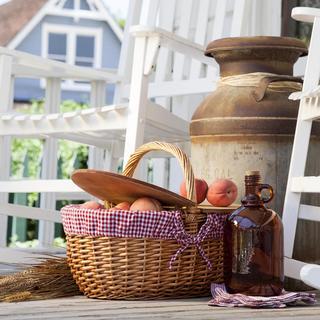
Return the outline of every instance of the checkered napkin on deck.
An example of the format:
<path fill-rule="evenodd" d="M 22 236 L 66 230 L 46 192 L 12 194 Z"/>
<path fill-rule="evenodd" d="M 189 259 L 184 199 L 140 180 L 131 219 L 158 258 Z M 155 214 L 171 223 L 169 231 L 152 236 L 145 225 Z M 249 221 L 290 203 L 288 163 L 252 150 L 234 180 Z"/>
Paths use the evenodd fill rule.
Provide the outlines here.
<path fill-rule="evenodd" d="M 299 302 L 303 302 L 307 304 L 312 304 L 316 303 L 315 295 L 314 293 L 302 292 L 297 293 L 295 292 L 287 292 L 283 290 L 282 294 L 278 296 L 267 297 L 255 296 L 249 296 L 242 294 L 231 294 L 227 293 L 226 288 L 224 284 L 214 284 L 214 282 L 211 286 L 211 291 L 213 299 L 209 301 L 209 305 L 213 306 L 232 307 L 240 307 L 263 308 L 283 308 L 289 305 L 297 304 L 295 303 Z"/>

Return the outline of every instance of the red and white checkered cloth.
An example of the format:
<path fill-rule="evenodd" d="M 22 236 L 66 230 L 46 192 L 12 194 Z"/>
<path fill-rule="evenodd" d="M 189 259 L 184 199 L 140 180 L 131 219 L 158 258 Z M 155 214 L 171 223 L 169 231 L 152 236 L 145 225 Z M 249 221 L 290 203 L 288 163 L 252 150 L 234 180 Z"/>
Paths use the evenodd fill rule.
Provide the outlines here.
<path fill-rule="evenodd" d="M 170 262 L 170 268 L 175 260 L 185 249 L 191 245 L 195 245 L 201 255 L 207 263 L 210 269 L 212 265 L 202 249 L 201 244 L 205 239 L 222 239 L 223 235 L 223 225 L 226 218 L 226 214 L 214 213 L 208 215 L 207 220 L 196 235 L 187 234 L 183 227 L 182 213 L 179 211 L 138 211 L 138 212 L 119 210 L 120 211 L 110 211 L 106 209 L 89 209 L 83 208 L 79 205 L 68 205 L 61 209 L 64 230 L 67 235 L 74 235 L 112 237 L 139 238 L 161 239 L 166 240 L 171 239 L 175 239 L 181 246 L 178 251 L 174 254 Z"/>
<path fill-rule="evenodd" d="M 281 294 L 277 296 L 264 297 L 262 296 L 250 296 L 242 294 L 232 294 L 228 293 L 224 284 L 219 284 L 211 283 L 211 291 L 213 299 L 209 301 L 209 306 L 232 307 L 239 307 L 262 308 L 284 308 L 288 306 L 294 305 L 300 302 L 310 305 L 316 304 L 316 297 L 315 293 L 301 292 L 288 292 L 283 290 Z"/>

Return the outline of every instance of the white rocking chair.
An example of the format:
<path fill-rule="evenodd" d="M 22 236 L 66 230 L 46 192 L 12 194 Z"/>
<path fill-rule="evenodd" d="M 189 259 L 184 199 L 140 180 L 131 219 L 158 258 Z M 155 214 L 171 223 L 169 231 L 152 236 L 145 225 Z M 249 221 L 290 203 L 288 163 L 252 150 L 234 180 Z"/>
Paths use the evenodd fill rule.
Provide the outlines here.
<path fill-rule="evenodd" d="M 213 91 L 218 74 L 218 70 L 214 61 L 203 55 L 204 46 L 208 41 L 225 36 L 237 36 L 249 34 L 248 17 L 264 10 L 258 11 L 260 1 L 246 0 L 227 1 L 223 0 L 151 0 L 130 0 L 130 6 L 123 40 L 118 73 L 114 74 L 103 71 L 72 67 L 61 63 L 2 48 L 0 52 L 0 111 L 5 112 L 0 118 L 0 151 L 2 155 L 0 159 L 0 196 L 0 226 L 7 226 L 6 214 L 19 216 L 20 207 L 7 204 L 9 192 L 41 192 L 41 208 L 23 208 L 24 216 L 40 219 L 52 220 L 48 213 L 55 209 L 56 194 L 63 191 L 72 194 L 81 191 L 69 181 L 56 179 L 57 165 L 57 143 L 54 138 L 67 139 L 95 146 L 90 158 L 90 167 L 114 170 L 114 160 L 122 156 L 126 159 L 136 147 L 147 141 L 160 139 L 177 143 L 186 143 L 189 139 L 189 121 L 194 110 L 189 105 L 196 106 L 195 97 Z M 41 180 L 31 181 L 9 181 L 10 136 L 28 137 L 33 136 L 47 137 L 43 157 L 44 161 Z M 16 115 L 11 113 L 13 78 L 20 76 L 43 77 L 48 78 L 46 90 L 46 114 L 36 115 Z M 59 113 L 61 77 L 92 81 L 91 109 L 64 114 Z M 40 228 L 40 245 L 49 246 L 53 239 L 53 222 L 43 222 Z M 104 86 L 106 82 L 116 82 L 114 105 L 104 106 Z M 6 238 L 6 227 L 1 227 L 0 232 L 0 246 L 5 246 Z M 103 159 L 103 149 L 107 149 L 109 158 Z M 130 27 L 142 23 L 145 27 Z"/>
<path fill-rule="evenodd" d="M 320 9 L 297 7 L 292 10 L 292 17 L 298 21 L 311 22 L 313 26 L 302 92 L 293 93 L 290 98 L 295 100 L 300 99 L 300 103 L 289 172 L 283 215 L 284 235 L 285 271 L 286 276 L 304 281 L 307 284 L 315 288 L 320 289 L 320 266 L 299 261 L 292 259 L 293 253 L 295 235 L 298 218 L 320 222 L 320 207 L 305 205 L 300 203 L 301 193 L 306 192 L 320 192 L 320 177 L 304 176 L 312 124 L 313 120 L 320 119 L 320 89 L 319 85 L 320 69 L 320 61 L 319 57 L 320 51 Z"/>

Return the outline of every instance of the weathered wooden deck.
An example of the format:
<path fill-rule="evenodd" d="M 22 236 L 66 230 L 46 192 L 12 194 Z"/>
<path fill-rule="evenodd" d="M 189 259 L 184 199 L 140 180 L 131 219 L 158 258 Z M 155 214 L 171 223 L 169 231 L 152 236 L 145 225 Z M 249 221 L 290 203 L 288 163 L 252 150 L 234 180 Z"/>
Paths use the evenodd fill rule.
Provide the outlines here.
<path fill-rule="evenodd" d="M 272 309 L 221 308 L 217 307 L 210 307 L 206 304 L 210 298 L 170 300 L 150 301 L 107 301 L 90 299 L 82 296 L 69 298 L 56 299 L 41 301 L 36 301 L 13 303 L 0 303 L 0 319 L 11 320 L 59 319 L 148 319 L 191 319 L 195 320 L 200 319 L 273 319 L 296 319 L 320 319 L 320 304 L 313 306 L 292 307 L 278 310 Z"/>
<path fill-rule="evenodd" d="M 305 319 L 320 319 L 320 302 L 313 306 L 306 306 L 302 305 L 280 309 L 259 309 L 209 307 L 207 304 L 210 298 L 192 299 L 159 300 L 155 301 L 111 301 L 90 299 L 83 296 L 77 296 L 75 297 L 38 301 L 33 301 L 14 303 L 0 303 L 0 319 L 10 320 L 17 319 L 15 320 L 57 319 L 61 320 L 76 319 L 171 319 L 191 319 L 195 320 L 200 319 L 280 319 L 296 320 Z M 4 249 L 0 249 L 0 268 L 2 263 L 9 262 L 32 262 L 35 252 L 31 255 L 22 251 L 15 251 Z M 320 292 L 317 299 L 320 300 Z"/>

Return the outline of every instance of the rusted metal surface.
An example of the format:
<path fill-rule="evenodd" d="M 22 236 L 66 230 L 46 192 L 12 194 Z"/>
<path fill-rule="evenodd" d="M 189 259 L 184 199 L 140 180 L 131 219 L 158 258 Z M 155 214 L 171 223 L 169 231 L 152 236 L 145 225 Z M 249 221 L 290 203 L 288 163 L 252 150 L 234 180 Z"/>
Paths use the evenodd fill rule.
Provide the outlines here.
<path fill-rule="evenodd" d="M 284 81 L 290 81 L 297 82 L 302 84 L 303 82 L 302 78 L 297 77 L 282 75 L 280 76 L 267 76 L 261 79 L 258 87 L 252 91 L 252 94 L 256 101 L 256 102 L 260 102 L 264 97 L 270 83 Z"/>
<path fill-rule="evenodd" d="M 261 81 L 259 87 L 247 87 L 221 86 L 204 100 L 193 115 L 190 130 L 191 137 L 196 137 L 204 135 L 239 134 L 294 134 L 295 125 L 298 109 L 298 101 L 288 101 L 289 90 L 280 92 L 268 89 L 268 85 L 272 82 L 284 80 L 289 80 L 301 83 L 301 79 L 292 77 L 293 65 L 300 56 L 306 54 L 307 49 L 302 41 L 292 38 L 270 37 L 245 37 L 243 38 L 227 38 L 214 41 L 209 44 L 206 51 L 206 55 L 213 56 L 220 65 L 221 76 L 226 76 L 257 72 L 279 73 L 280 77 L 267 77 Z"/>
<path fill-rule="evenodd" d="M 304 43 L 298 39 L 286 37 L 271 37 L 261 36 L 259 37 L 239 37 L 218 39 L 210 43 L 207 47 L 205 55 L 214 57 L 220 66 L 220 72 L 221 76 L 225 76 L 255 72 L 267 72 L 285 75 L 293 75 L 293 65 L 299 56 L 307 55 L 307 49 Z"/>
<path fill-rule="evenodd" d="M 190 127 L 190 133 L 192 140 L 194 137 L 237 134 L 241 135 L 246 134 L 294 135 L 298 111 L 299 101 L 288 100 L 289 92 L 278 92 L 267 89 L 263 95 L 263 99 L 257 102 L 254 96 L 257 88 L 247 87 L 240 87 L 225 86 L 219 88 L 213 93 L 208 96 L 199 106 L 193 115 Z M 312 135 L 320 135 L 320 127 L 317 121 L 313 127 Z"/>

